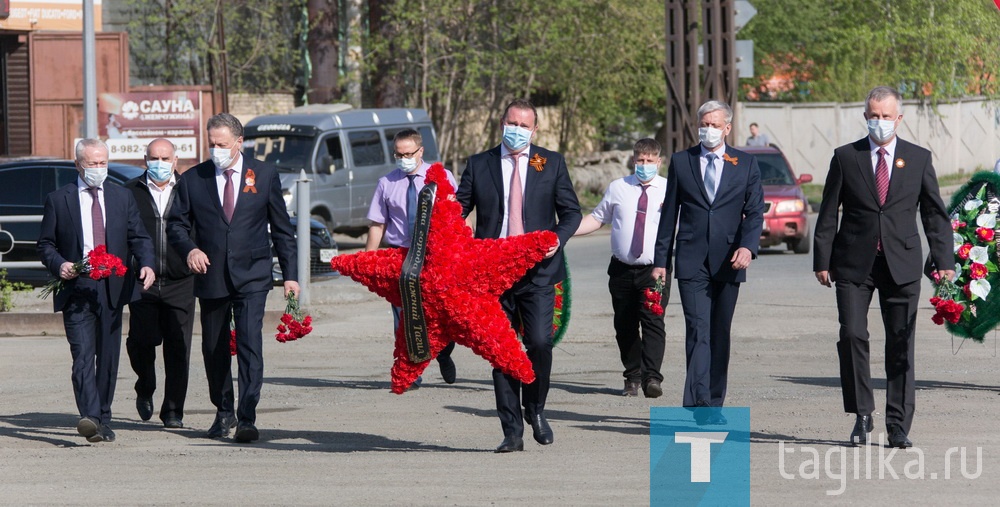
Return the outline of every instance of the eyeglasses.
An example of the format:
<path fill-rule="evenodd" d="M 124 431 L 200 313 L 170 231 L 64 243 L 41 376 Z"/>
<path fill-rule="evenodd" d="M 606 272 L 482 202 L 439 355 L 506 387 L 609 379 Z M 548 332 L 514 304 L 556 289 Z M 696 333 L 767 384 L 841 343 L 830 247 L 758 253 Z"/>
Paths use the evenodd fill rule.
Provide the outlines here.
<path fill-rule="evenodd" d="M 422 147 L 421 147 L 409 153 L 404 153 L 394 152 L 393 155 L 395 159 L 412 158 L 419 152 L 421 151 Z"/>

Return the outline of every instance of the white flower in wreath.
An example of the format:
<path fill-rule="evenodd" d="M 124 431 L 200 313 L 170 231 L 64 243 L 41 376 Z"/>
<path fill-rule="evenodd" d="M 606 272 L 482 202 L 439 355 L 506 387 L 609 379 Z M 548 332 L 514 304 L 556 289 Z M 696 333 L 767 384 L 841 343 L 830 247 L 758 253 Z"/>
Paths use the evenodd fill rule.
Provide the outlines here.
<path fill-rule="evenodd" d="M 952 279 L 953 282 L 957 281 L 960 276 L 962 272 L 963 267 L 961 263 L 957 263 L 956 262 L 954 272 L 955 270 L 955 274 Z"/>
<path fill-rule="evenodd" d="M 978 216 L 976 220 L 977 226 L 991 229 L 996 226 L 996 213 L 989 213 L 987 214 L 983 214 Z"/>
<path fill-rule="evenodd" d="M 966 211 L 970 211 L 978 209 L 983 203 L 983 201 L 979 199 L 971 199 L 965 203 L 964 208 Z"/>
<path fill-rule="evenodd" d="M 985 265 L 989 260 L 988 248 L 983 246 L 976 246 L 971 248 L 969 256 L 969 259 L 973 262 Z"/>
<path fill-rule="evenodd" d="M 970 292 L 981 299 L 985 300 L 989 293 L 991 289 L 990 285 L 985 279 L 980 279 L 971 281 L 969 285 L 970 289 Z"/>
<path fill-rule="evenodd" d="M 953 233 L 954 249 L 953 247 L 954 252 L 957 252 L 962 245 L 963 245 L 965 240 L 963 236 L 957 233 Z"/>

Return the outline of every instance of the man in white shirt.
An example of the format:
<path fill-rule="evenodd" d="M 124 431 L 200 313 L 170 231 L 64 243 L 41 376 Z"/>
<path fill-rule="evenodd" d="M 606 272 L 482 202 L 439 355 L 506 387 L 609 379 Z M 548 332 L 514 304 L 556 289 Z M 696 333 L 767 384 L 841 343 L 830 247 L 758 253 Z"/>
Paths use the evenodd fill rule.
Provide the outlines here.
<path fill-rule="evenodd" d="M 661 383 L 664 378 L 660 372 L 665 346 L 664 317 L 661 311 L 658 315 L 645 305 L 647 289 L 655 289 L 656 281 L 652 276 L 654 247 L 666 190 L 666 179 L 658 174 L 661 161 L 661 147 L 654 139 L 646 138 L 635 143 L 633 153 L 634 173 L 614 181 L 609 186 L 602 200 L 591 214 L 584 216 L 575 235 L 584 235 L 595 231 L 605 224 L 611 224 L 612 256 L 608 270 L 610 290 L 614 312 L 614 325 L 624 371 L 624 383 L 623 396 L 637 396 L 640 383 L 647 398 L 654 398 L 662 395 Z M 661 307 L 665 307 L 669 297 L 670 275 L 664 277 Z"/>
<path fill-rule="evenodd" d="M 155 360 L 157 346 L 162 344 L 164 376 L 163 400 L 159 416 L 166 429 L 183 429 L 184 405 L 188 384 L 193 321 L 195 309 L 194 278 L 184 259 L 168 243 L 166 235 L 167 214 L 175 196 L 173 189 L 177 181 L 177 160 L 175 146 L 168 139 L 154 139 L 147 147 L 145 159 L 147 172 L 125 184 L 135 197 L 143 224 L 153 241 L 158 277 L 153 286 L 141 294 L 141 299 L 130 304 L 130 323 L 126 345 L 130 363 L 137 376 L 135 387 L 137 412 L 142 420 L 147 421 L 153 416 L 153 394 L 156 388 Z"/>

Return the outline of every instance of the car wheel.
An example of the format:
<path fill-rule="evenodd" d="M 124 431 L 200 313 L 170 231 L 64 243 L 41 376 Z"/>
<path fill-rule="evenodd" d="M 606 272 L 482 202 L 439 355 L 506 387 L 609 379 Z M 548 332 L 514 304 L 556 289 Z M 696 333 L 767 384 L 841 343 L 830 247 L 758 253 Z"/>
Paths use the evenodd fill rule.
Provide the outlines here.
<path fill-rule="evenodd" d="M 809 237 L 807 236 L 796 240 L 794 240 L 789 243 L 789 250 L 791 250 L 796 254 L 805 254 L 809 253 L 810 249 L 810 244 Z"/>

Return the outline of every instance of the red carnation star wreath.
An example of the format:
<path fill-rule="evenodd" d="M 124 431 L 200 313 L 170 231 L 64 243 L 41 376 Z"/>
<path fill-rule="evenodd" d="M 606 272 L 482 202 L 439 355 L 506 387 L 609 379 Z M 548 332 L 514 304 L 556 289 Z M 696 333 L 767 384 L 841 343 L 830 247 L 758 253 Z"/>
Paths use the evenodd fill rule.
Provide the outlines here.
<path fill-rule="evenodd" d="M 426 250 L 426 259 L 421 275 L 421 291 L 432 360 L 452 341 L 468 347 L 495 367 L 525 383 L 534 382 L 535 376 L 532 365 L 499 302 L 499 297 L 544 258 L 546 251 L 558 243 L 558 237 L 552 231 L 538 231 L 503 239 L 476 239 L 462 217 L 462 208 L 442 166 L 439 162 L 428 169 L 426 180 L 437 184 L 437 194 L 433 205 Z M 403 306 L 398 282 L 408 248 L 389 248 L 335 257 L 331 262 L 332 268 L 362 284 L 395 306 Z M 396 328 L 395 360 L 391 370 L 393 393 L 402 394 L 424 370 L 430 361 L 415 363 L 408 358 L 403 328 Z"/>

